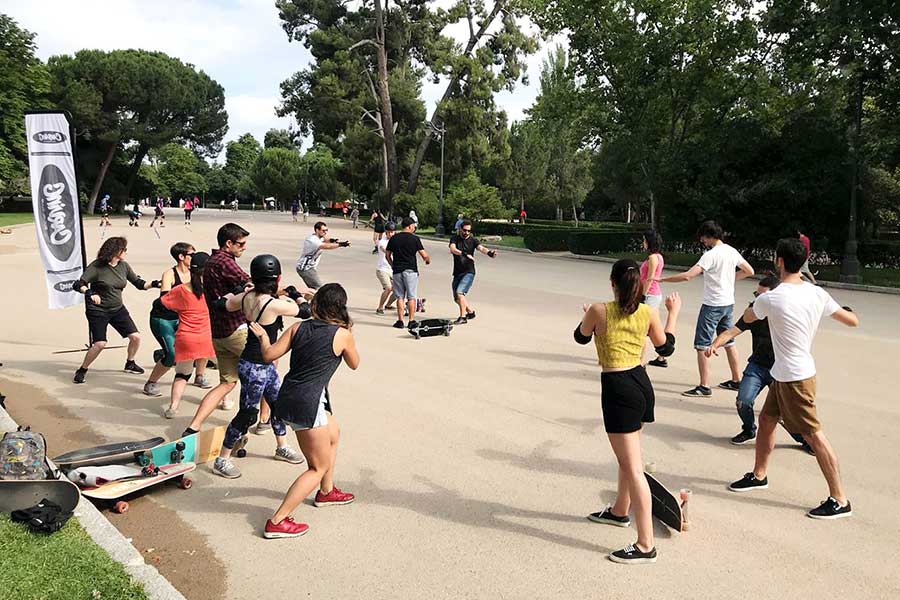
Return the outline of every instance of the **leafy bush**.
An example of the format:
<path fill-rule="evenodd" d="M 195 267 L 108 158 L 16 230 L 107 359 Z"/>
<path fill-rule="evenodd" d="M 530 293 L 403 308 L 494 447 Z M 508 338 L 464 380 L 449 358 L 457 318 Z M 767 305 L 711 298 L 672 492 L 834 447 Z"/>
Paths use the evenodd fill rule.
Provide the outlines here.
<path fill-rule="evenodd" d="M 445 216 L 450 222 L 451 227 L 456 215 L 461 213 L 473 221 L 495 218 L 508 218 L 510 211 L 503 206 L 498 189 L 492 186 L 482 183 L 475 171 L 470 171 L 465 177 L 451 185 L 445 198 Z"/>
<path fill-rule="evenodd" d="M 526 228 L 524 234 L 524 241 L 526 248 L 534 252 L 563 251 L 567 250 L 569 237 L 574 230 L 573 228 Z"/>
<path fill-rule="evenodd" d="M 575 254 L 584 255 L 595 255 L 614 252 L 639 251 L 641 246 L 641 234 L 636 232 L 606 230 L 584 231 L 570 231 L 567 241 L 569 251 Z"/>
<path fill-rule="evenodd" d="M 880 241 L 865 241 L 858 244 L 858 258 L 864 266 L 875 266 L 900 268 L 900 242 Z"/>
<path fill-rule="evenodd" d="M 412 195 L 405 193 L 399 193 L 394 197 L 393 204 L 393 211 L 395 215 L 407 216 L 411 210 L 415 210 L 420 226 L 432 226 L 436 225 L 438 219 L 439 199 L 438 194 L 433 190 L 429 188 L 419 188 L 416 194 Z M 444 215 L 445 225 L 447 220 L 447 211 L 445 206 Z"/>

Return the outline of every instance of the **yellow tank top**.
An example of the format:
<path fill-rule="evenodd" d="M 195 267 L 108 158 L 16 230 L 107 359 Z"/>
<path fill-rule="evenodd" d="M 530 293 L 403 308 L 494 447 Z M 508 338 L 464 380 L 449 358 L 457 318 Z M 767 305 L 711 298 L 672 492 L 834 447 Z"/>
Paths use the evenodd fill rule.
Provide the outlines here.
<path fill-rule="evenodd" d="M 604 335 L 595 335 L 594 339 L 600 365 L 606 368 L 622 368 L 635 366 L 640 363 L 649 326 L 650 313 L 649 308 L 646 304 L 640 304 L 636 312 L 629 315 L 624 314 L 616 301 L 606 303 L 606 330 Z"/>

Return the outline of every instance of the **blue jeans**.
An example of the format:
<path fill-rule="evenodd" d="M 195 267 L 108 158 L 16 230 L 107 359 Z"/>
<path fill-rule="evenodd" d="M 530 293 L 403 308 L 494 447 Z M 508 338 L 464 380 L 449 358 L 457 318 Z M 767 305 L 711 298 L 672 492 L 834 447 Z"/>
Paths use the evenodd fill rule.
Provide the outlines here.
<path fill-rule="evenodd" d="M 737 395 L 736 404 L 738 414 L 741 418 L 743 431 L 756 435 L 757 430 L 754 411 L 755 400 L 763 389 L 771 384 L 773 380 L 769 370 L 753 361 L 749 361 L 744 371 Z M 798 443 L 803 443 L 803 437 L 798 434 L 790 433 L 791 437 Z"/>
<path fill-rule="evenodd" d="M 713 341 L 717 335 L 729 329 L 733 326 L 733 305 L 717 307 L 702 304 L 699 312 L 695 329 L 694 348 L 699 351 L 705 350 L 711 346 Z M 725 346 L 733 346 L 734 340 L 730 340 Z"/>

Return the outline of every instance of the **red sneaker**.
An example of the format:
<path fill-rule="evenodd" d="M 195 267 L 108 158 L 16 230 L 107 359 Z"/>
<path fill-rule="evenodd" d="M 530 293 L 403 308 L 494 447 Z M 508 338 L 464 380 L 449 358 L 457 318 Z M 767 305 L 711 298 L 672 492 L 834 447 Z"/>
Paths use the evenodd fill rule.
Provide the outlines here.
<path fill-rule="evenodd" d="M 278 524 L 274 524 L 271 520 L 267 520 L 264 531 L 263 537 L 267 539 L 271 539 L 297 537 L 301 536 L 308 532 L 309 526 L 304 523 L 296 523 L 291 517 L 287 517 Z"/>
<path fill-rule="evenodd" d="M 344 505 L 354 502 L 355 496 L 350 493 L 345 493 L 336 487 L 333 487 L 332 491 L 326 495 L 321 492 L 321 490 L 317 492 L 314 502 L 315 506 L 319 507 L 331 505 Z"/>

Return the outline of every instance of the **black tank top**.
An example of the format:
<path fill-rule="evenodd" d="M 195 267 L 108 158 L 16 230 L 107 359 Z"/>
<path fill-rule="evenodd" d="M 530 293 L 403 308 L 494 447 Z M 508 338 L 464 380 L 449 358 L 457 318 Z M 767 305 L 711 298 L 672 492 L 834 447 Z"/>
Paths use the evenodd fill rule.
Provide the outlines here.
<path fill-rule="evenodd" d="M 272 409 L 277 418 L 308 427 L 314 423 L 320 400 L 332 377 L 342 361 L 342 355 L 335 356 L 333 349 L 333 340 L 340 326 L 316 320 L 307 320 L 300 324 L 291 342 L 290 370 L 284 378 L 278 399 Z"/>
<path fill-rule="evenodd" d="M 166 320 L 178 320 L 178 313 L 170 310 L 165 307 L 159 299 L 160 298 L 168 293 L 168 291 L 160 292 L 159 298 L 153 301 L 150 317 Z M 183 283 L 175 266 L 172 269 L 175 281 L 171 289 L 173 289 Z"/>
<path fill-rule="evenodd" d="M 270 364 L 262 358 L 260 340 L 251 333 L 248 337 L 240 359 L 256 364 Z M 266 332 L 271 345 L 277 340 L 278 334 L 283 328 L 283 319 L 279 315 L 273 323 L 266 325 L 261 325 Z M 254 321 L 258 322 L 266 308 L 276 298 L 271 297 L 263 306 Z M 244 299 L 247 299 L 245 294 Z"/>

